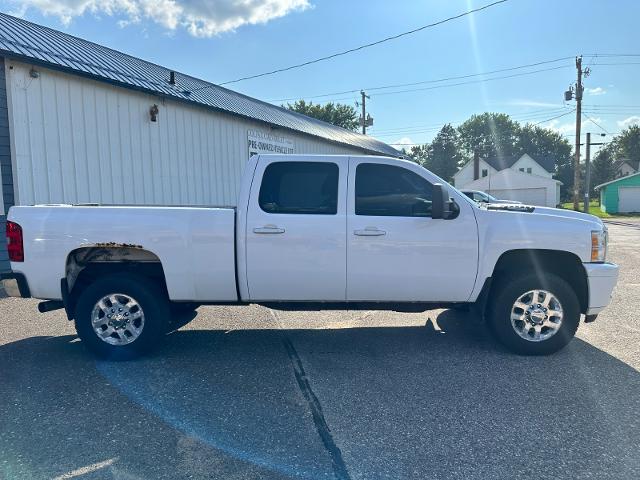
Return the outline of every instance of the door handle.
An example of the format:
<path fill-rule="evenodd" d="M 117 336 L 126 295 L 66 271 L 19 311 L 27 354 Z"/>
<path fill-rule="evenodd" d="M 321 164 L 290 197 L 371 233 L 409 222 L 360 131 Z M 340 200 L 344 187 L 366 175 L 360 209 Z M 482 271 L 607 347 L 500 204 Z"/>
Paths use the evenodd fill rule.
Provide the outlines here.
<path fill-rule="evenodd" d="M 354 231 L 354 235 L 359 236 L 381 236 L 386 235 L 386 231 L 380 230 L 374 227 L 366 227 L 365 229 L 361 230 L 356 230 Z"/>
<path fill-rule="evenodd" d="M 263 227 L 257 227 L 253 229 L 253 232 L 257 234 L 281 234 L 285 232 L 285 228 L 280 228 L 276 226 L 272 225 L 267 225 Z"/>

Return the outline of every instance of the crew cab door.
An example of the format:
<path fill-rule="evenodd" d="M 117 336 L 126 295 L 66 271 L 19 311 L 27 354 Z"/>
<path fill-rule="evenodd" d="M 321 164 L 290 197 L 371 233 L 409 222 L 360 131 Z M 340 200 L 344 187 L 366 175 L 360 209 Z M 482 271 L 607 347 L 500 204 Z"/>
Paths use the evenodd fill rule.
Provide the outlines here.
<path fill-rule="evenodd" d="M 431 219 L 431 188 L 437 178 L 417 165 L 407 162 L 381 159 L 351 157 L 349 165 L 347 235 L 347 296 L 349 301 L 395 301 L 404 302 L 447 301 L 466 301 L 471 294 L 475 281 L 478 257 L 477 226 L 472 208 L 466 200 L 458 199 L 460 211 L 456 219 Z"/>
<path fill-rule="evenodd" d="M 302 160 L 287 161 L 285 157 L 276 157 L 275 161 L 262 156 L 257 165 L 248 203 L 246 230 L 246 267 L 249 298 L 255 301 L 285 300 L 300 301 L 344 301 L 346 297 L 346 194 L 348 157 L 325 157 L 311 156 Z"/>

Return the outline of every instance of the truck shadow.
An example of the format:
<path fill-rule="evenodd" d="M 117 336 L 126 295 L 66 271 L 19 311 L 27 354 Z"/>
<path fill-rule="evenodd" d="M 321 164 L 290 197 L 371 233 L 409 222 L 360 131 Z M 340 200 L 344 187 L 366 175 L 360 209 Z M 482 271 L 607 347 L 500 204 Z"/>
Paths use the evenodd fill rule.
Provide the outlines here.
<path fill-rule="evenodd" d="M 511 478 L 522 476 L 541 478 L 634 478 L 640 471 L 638 413 L 640 405 L 640 377 L 635 369 L 578 338 L 557 355 L 537 358 L 513 356 L 498 347 L 479 326 L 469 326 L 468 315 L 446 310 L 436 319 L 440 330 L 424 327 L 312 330 L 178 331 L 171 334 L 161 351 L 146 359 L 117 363 L 93 360 L 74 336 L 31 338 L 0 346 L 0 478 L 51 478 L 86 468 L 87 478 L 332 478 L 332 462 L 311 418 L 308 402 L 300 391 L 285 343 L 293 345 L 334 440 L 353 478 Z"/>

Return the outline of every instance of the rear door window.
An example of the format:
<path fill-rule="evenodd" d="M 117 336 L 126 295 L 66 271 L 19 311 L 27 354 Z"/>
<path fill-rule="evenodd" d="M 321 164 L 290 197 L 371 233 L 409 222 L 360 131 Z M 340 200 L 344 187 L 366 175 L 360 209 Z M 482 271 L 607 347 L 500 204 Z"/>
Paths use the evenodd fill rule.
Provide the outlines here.
<path fill-rule="evenodd" d="M 259 205 L 264 212 L 274 214 L 308 214 L 333 215 L 337 214 L 339 168 L 337 164 L 326 162 L 277 162 L 269 164 L 264 172 L 259 195 Z"/>

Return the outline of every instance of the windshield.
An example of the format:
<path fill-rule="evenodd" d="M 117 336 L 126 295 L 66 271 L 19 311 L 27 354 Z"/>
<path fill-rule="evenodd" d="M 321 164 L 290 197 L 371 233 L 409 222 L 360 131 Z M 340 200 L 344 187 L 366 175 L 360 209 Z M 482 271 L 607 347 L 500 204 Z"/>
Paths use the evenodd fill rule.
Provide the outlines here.
<path fill-rule="evenodd" d="M 439 182 L 446 186 L 451 190 L 458 194 L 459 199 L 466 201 L 470 205 L 476 208 L 479 208 L 478 203 L 469 197 L 450 183 L 446 181 L 436 174 L 430 170 L 426 169 L 425 167 L 421 166 L 423 168 L 428 171 L 437 178 Z"/>
<path fill-rule="evenodd" d="M 501 200 L 485 192 L 483 192 L 483 195 L 490 201 L 499 201 Z"/>

